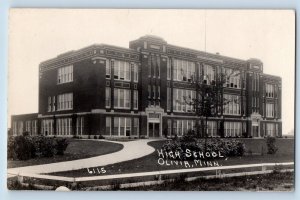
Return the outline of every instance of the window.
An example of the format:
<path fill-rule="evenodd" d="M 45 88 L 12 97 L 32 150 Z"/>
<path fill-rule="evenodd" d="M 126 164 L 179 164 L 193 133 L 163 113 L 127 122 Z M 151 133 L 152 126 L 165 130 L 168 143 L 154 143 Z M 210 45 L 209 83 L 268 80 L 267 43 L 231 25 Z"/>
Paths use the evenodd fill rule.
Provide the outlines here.
<path fill-rule="evenodd" d="M 32 123 L 32 135 L 37 135 L 37 120 L 33 120 Z"/>
<path fill-rule="evenodd" d="M 69 110 L 73 109 L 73 93 L 68 93 L 64 94 L 58 95 L 58 110 Z"/>
<path fill-rule="evenodd" d="M 52 99 L 52 111 L 55 111 L 56 109 L 56 96 L 53 96 Z"/>
<path fill-rule="evenodd" d="M 209 65 L 205 64 L 203 66 L 203 83 L 210 85 L 214 85 L 215 81 L 215 72 L 213 67 Z"/>
<path fill-rule="evenodd" d="M 130 136 L 131 134 L 131 118 L 125 118 L 126 123 L 125 132 L 125 136 Z"/>
<path fill-rule="evenodd" d="M 119 124 L 120 126 L 119 122 L 119 118 L 115 117 L 117 118 L 114 118 L 114 129 L 113 134 L 114 136 L 118 136 L 119 134 Z"/>
<path fill-rule="evenodd" d="M 84 117 L 78 116 L 76 120 L 76 135 L 83 135 L 84 127 Z"/>
<path fill-rule="evenodd" d="M 241 107 L 240 96 L 234 95 L 224 94 L 224 100 L 223 113 L 227 115 L 240 115 L 241 113 Z"/>
<path fill-rule="evenodd" d="M 130 109 L 131 101 L 131 91 L 126 89 L 121 89 L 115 88 L 114 91 L 114 107 L 117 108 L 123 108 Z"/>
<path fill-rule="evenodd" d="M 174 134 L 179 135 L 177 136 L 181 136 L 185 134 L 190 130 L 195 130 L 195 120 L 174 120 L 173 125 L 173 130 Z M 169 121 L 168 123 L 170 123 Z"/>
<path fill-rule="evenodd" d="M 110 79 L 111 77 L 111 65 L 110 67 L 109 62 L 107 59 L 106 64 L 106 79 Z M 113 62 L 112 61 L 112 63 L 113 63 Z"/>
<path fill-rule="evenodd" d="M 226 80 L 226 83 L 224 83 L 224 87 L 236 88 L 240 89 L 241 87 L 241 83 L 240 72 L 238 70 L 234 70 L 230 68 L 224 68 L 224 72 L 223 72 L 225 76 Z"/>
<path fill-rule="evenodd" d="M 160 98 L 160 86 L 157 86 L 157 96 L 159 100 Z"/>
<path fill-rule="evenodd" d="M 273 123 L 267 123 L 266 126 L 266 132 L 267 136 L 270 136 L 275 137 L 276 136 L 275 129 L 275 124 Z"/>
<path fill-rule="evenodd" d="M 66 83 L 74 81 L 73 80 L 73 65 L 68 66 L 62 67 L 58 69 L 58 84 Z"/>
<path fill-rule="evenodd" d="M 151 98 L 151 85 L 148 85 L 148 98 Z"/>
<path fill-rule="evenodd" d="M 110 87 L 106 87 L 106 91 L 105 100 L 106 103 L 105 104 L 106 108 L 110 108 L 111 106 L 111 88 Z"/>
<path fill-rule="evenodd" d="M 151 56 L 151 65 L 153 72 L 153 77 L 155 78 L 157 74 L 156 73 L 156 57 L 155 56 Z"/>
<path fill-rule="evenodd" d="M 51 106 L 52 105 L 51 102 L 51 96 L 49 96 L 48 99 L 48 112 L 51 112 L 52 111 Z"/>
<path fill-rule="evenodd" d="M 274 90 L 275 86 L 272 84 L 266 84 L 266 97 L 270 98 L 274 98 Z"/>
<path fill-rule="evenodd" d="M 180 136 L 184 135 L 183 134 L 183 128 L 182 130 L 183 126 L 184 120 L 177 120 L 177 134 Z"/>
<path fill-rule="evenodd" d="M 139 119 L 138 118 L 134 118 L 133 121 L 133 130 L 132 135 L 134 136 L 138 136 L 139 134 Z"/>
<path fill-rule="evenodd" d="M 157 77 L 160 78 L 160 57 L 157 57 Z"/>
<path fill-rule="evenodd" d="M 105 135 L 106 135 L 110 136 L 111 134 L 111 117 L 106 117 L 106 126 Z"/>
<path fill-rule="evenodd" d="M 60 118 L 62 119 L 57 119 L 56 129 L 56 133 L 59 135 L 66 135 L 64 136 L 72 135 L 72 118 Z"/>
<path fill-rule="evenodd" d="M 129 81 L 131 80 L 130 66 L 128 62 L 123 61 L 119 61 L 115 60 L 113 64 L 114 66 L 114 79 L 118 80 L 122 80 Z"/>
<path fill-rule="evenodd" d="M 266 103 L 266 117 L 274 117 L 274 104 L 272 103 Z"/>
<path fill-rule="evenodd" d="M 31 136 L 31 121 L 26 121 L 25 124 L 25 131 L 29 133 Z"/>
<path fill-rule="evenodd" d="M 138 82 L 138 65 L 136 64 L 132 64 L 133 68 L 134 76 L 134 82 Z"/>
<path fill-rule="evenodd" d="M 53 135 L 54 131 L 53 133 L 53 119 L 45 119 L 43 120 L 42 121 L 42 134 L 46 136 L 49 135 Z"/>
<path fill-rule="evenodd" d="M 171 88 L 168 87 L 167 90 L 167 111 L 170 111 L 171 109 Z"/>
<path fill-rule="evenodd" d="M 253 73 L 253 77 L 252 81 L 253 85 L 252 86 L 252 90 L 256 91 L 256 77 L 257 79 L 256 73 Z"/>
<path fill-rule="evenodd" d="M 257 80 L 256 86 L 256 90 L 259 91 L 259 86 L 260 78 L 258 73 L 256 74 L 257 76 L 256 80 Z"/>
<path fill-rule="evenodd" d="M 171 80 L 171 60 L 169 59 L 167 59 L 167 80 Z"/>
<path fill-rule="evenodd" d="M 195 73 L 195 63 L 183 60 L 174 59 L 173 76 L 173 80 L 180 81 L 186 81 L 191 82 L 193 77 Z"/>
<path fill-rule="evenodd" d="M 17 122 L 15 121 L 13 121 L 13 136 L 17 136 L 18 129 L 17 128 Z"/>
<path fill-rule="evenodd" d="M 243 72 L 241 73 L 242 77 L 243 89 L 246 89 L 246 83 L 245 72 Z"/>
<path fill-rule="evenodd" d="M 131 118 L 121 117 L 115 117 L 114 120 L 114 135 L 117 136 L 130 136 L 131 134 Z"/>
<path fill-rule="evenodd" d="M 148 77 L 151 77 L 152 75 L 151 62 L 151 58 L 149 55 L 148 62 Z"/>
<path fill-rule="evenodd" d="M 274 85 L 274 98 L 278 98 L 278 86 L 276 85 Z"/>
<path fill-rule="evenodd" d="M 238 137 L 242 136 L 242 123 L 240 122 L 224 122 L 224 133 L 225 137 Z"/>
<path fill-rule="evenodd" d="M 138 90 L 134 90 L 133 104 L 133 108 L 136 109 L 138 109 Z"/>
<path fill-rule="evenodd" d="M 23 121 L 19 121 L 18 124 L 18 134 L 16 135 L 22 135 L 23 133 Z"/>
<path fill-rule="evenodd" d="M 207 135 L 211 137 L 216 137 L 217 135 L 217 122 L 215 121 L 207 121 L 207 128 L 206 126 Z"/>
<path fill-rule="evenodd" d="M 168 136 L 171 136 L 172 132 L 172 120 L 170 119 L 169 118 L 167 122 L 168 128 L 168 133 L 167 131 Z"/>
<path fill-rule="evenodd" d="M 194 108 L 193 103 L 193 101 L 196 97 L 196 92 L 192 90 L 187 90 L 174 88 L 173 91 L 173 110 L 179 112 L 193 112 Z"/>

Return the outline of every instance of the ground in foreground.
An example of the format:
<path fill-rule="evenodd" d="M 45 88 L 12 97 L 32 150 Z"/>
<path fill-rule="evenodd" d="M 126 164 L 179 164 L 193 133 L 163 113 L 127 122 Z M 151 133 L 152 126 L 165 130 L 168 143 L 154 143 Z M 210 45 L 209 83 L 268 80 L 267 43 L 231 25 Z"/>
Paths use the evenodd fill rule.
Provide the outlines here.
<path fill-rule="evenodd" d="M 88 187 L 83 185 L 79 185 L 71 190 L 93 191 L 94 190 L 119 190 L 142 191 L 294 191 L 294 172 L 281 172 L 275 171 L 269 174 L 254 175 L 226 178 L 204 179 L 199 179 L 192 181 L 186 181 L 185 176 L 181 176 L 173 180 L 168 180 L 160 184 L 148 186 L 131 187 L 123 188 L 122 189 L 121 184 L 116 183 L 109 189 L 98 188 L 96 184 Z M 9 190 L 41 190 L 42 188 L 34 185 L 34 181 L 28 184 L 20 184 L 15 177 L 14 179 L 8 179 L 7 186 Z M 43 188 L 43 189 L 54 190 L 58 187 L 63 185 L 69 187 L 67 188 L 72 188 L 72 184 L 61 184 L 53 187 Z"/>
<path fill-rule="evenodd" d="M 294 173 L 292 172 L 278 173 L 280 172 L 275 172 L 269 174 L 257 175 L 237 177 L 218 179 L 200 179 L 193 181 L 188 182 L 182 179 L 179 179 L 174 181 L 166 182 L 160 185 L 144 186 L 135 188 L 131 188 L 123 189 L 118 188 L 118 190 L 136 190 L 147 191 L 151 190 L 160 191 L 294 191 Z"/>

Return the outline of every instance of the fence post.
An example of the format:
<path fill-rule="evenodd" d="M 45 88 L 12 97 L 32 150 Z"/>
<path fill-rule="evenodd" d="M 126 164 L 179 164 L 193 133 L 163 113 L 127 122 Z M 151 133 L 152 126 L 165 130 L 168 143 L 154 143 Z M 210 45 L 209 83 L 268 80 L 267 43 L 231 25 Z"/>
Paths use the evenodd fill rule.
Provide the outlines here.
<path fill-rule="evenodd" d="M 21 184 L 24 182 L 24 177 L 18 174 L 17 177 L 18 182 Z"/>
<path fill-rule="evenodd" d="M 222 171 L 219 169 L 217 169 L 216 172 L 216 177 L 217 177 L 221 178 L 222 176 Z"/>

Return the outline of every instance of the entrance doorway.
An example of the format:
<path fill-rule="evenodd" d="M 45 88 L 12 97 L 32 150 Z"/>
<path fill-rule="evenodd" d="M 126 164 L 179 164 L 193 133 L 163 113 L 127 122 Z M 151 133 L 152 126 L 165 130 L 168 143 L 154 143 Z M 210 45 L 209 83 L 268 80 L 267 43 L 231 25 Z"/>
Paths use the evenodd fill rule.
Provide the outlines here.
<path fill-rule="evenodd" d="M 160 124 L 158 123 L 148 123 L 148 129 L 149 137 L 160 137 Z"/>
<path fill-rule="evenodd" d="M 260 122 L 262 119 L 261 115 L 258 113 L 253 113 L 251 114 L 252 130 L 251 129 L 252 134 L 251 132 L 252 137 L 260 137 Z"/>
<path fill-rule="evenodd" d="M 259 137 L 259 126 L 252 126 L 252 131 L 253 129 L 252 133 L 253 137 Z"/>

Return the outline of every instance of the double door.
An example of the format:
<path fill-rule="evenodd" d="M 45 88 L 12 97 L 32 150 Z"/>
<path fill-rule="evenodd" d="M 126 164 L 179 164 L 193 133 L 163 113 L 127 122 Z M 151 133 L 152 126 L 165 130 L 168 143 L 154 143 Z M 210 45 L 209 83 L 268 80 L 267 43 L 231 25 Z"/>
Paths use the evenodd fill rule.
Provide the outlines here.
<path fill-rule="evenodd" d="M 158 123 L 148 123 L 148 129 L 149 137 L 160 137 L 160 124 Z"/>

